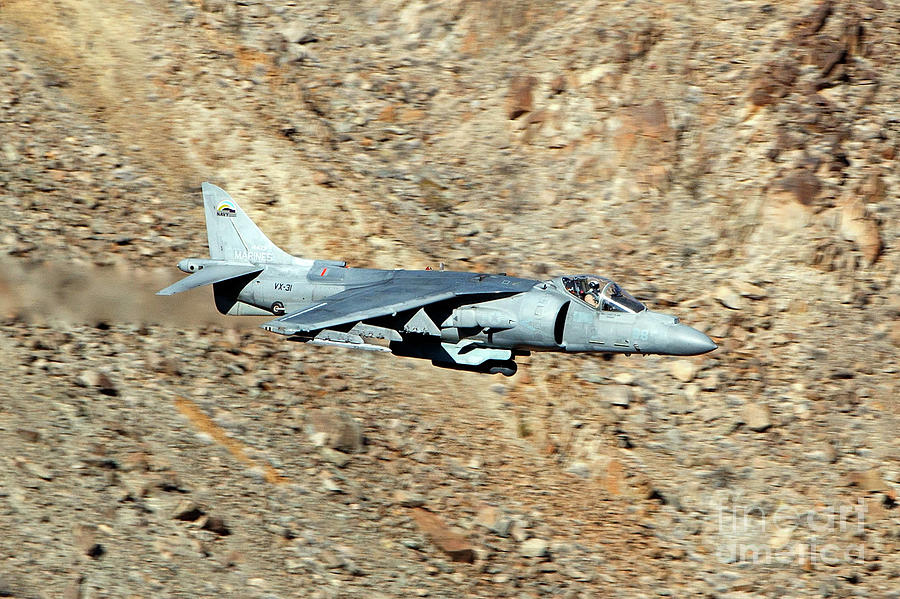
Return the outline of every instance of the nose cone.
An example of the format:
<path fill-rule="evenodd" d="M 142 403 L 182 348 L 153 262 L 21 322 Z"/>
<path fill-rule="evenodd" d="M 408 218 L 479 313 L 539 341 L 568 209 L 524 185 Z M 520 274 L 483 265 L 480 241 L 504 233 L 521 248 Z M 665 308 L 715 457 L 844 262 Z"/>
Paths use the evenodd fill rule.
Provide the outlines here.
<path fill-rule="evenodd" d="M 684 356 L 704 354 L 711 351 L 717 349 L 717 345 L 705 334 L 691 327 L 681 324 L 677 324 L 668 333 L 667 353 L 673 355 L 686 355 Z"/>

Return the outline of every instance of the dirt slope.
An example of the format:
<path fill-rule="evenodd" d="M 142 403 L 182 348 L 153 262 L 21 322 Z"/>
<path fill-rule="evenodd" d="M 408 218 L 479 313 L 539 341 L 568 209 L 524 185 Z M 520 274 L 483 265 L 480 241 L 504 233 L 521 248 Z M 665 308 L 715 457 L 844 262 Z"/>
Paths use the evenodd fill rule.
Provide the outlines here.
<path fill-rule="evenodd" d="M 897 245 L 900 76 L 894 64 L 900 36 L 898 7 L 888 2 L 465 2 L 123 2 L 11 0 L 0 5 L 0 311 L 0 533 L 0 594 L 18 597 L 177 597 L 896 596 L 898 584 L 898 346 L 900 342 Z M 223 185 L 279 244 L 298 255 L 345 259 L 355 266 L 495 270 L 539 278 L 569 271 L 611 275 L 648 303 L 710 333 L 721 343 L 717 353 L 691 359 L 533 355 L 511 380 L 446 371 L 413 360 L 294 346 L 242 322 L 217 317 L 205 290 L 161 300 L 151 294 L 177 277 L 176 260 L 207 254 L 198 189 L 204 179 Z"/>

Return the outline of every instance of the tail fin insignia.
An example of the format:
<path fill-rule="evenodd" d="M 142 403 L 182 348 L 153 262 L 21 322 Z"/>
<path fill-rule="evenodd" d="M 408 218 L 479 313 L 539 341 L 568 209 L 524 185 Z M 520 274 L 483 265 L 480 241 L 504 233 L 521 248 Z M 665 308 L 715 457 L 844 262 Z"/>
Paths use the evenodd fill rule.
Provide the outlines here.
<path fill-rule="evenodd" d="M 217 216 L 235 218 L 237 213 L 236 205 L 231 200 L 227 200 L 220 203 L 216 208 L 216 212 Z"/>

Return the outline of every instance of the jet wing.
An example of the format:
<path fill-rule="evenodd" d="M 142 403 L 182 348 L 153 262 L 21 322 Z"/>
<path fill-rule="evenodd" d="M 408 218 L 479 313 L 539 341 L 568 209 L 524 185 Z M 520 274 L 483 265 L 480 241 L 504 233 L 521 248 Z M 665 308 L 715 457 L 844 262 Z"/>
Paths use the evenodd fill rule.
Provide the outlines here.
<path fill-rule="evenodd" d="M 263 329 L 286 335 L 314 331 L 393 314 L 461 296 L 481 294 L 494 295 L 511 295 L 529 290 L 537 281 L 494 275 L 474 275 L 470 273 L 397 271 L 391 279 L 370 285 L 348 289 L 294 312 L 263 324 Z"/>
<path fill-rule="evenodd" d="M 211 264 L 200 270 L 159 291 L 156 295 L 173 295 L 197 287 L 224 281 L 246 275 L 258 273 L 265 269 L 255 265 L 245 265 Z"/>

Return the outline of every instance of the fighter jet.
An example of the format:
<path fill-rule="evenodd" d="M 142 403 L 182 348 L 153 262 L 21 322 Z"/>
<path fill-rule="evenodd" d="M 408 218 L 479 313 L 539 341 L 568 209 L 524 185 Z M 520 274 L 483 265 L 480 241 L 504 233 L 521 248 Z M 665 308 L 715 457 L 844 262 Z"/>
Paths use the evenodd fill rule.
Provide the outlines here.
<path fill-rule="evenodd" d="M 608 277 L 586 274 L 565 275 L 542 281 L 497 274 L 434 270 L 385 270 L 348 267 L 345 262 L 294 257 L 273 244 L 225 191 L 209 183 L 201 184 L 210 257 L 181 259 L 177 268 L 190 275 L 157 293 L 167 296 L 211 283 L 217 311 L 227 315 L 276 316 L 260 326 L 295 342 L 393 353 L 399 356 L 428 359 L 437 367 L 511 376 L 518 370 L 515 358 L 539 351 L 633 354 L 699 355 L 716 349 L 716 344 L 702 332 L 681 323 L 677 317 L 652 311 Z"/>

